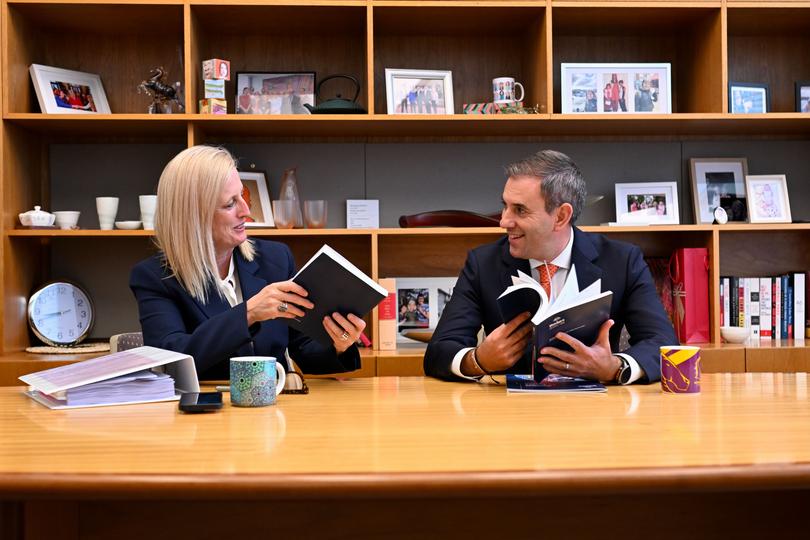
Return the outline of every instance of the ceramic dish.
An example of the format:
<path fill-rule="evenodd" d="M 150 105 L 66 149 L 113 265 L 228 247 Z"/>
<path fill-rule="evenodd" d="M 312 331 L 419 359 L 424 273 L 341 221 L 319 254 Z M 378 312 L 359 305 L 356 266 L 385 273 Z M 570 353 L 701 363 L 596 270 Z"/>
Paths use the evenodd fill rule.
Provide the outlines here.
<path fill-rule="evenodd" d="M 141 221 L 116 221 L 114 226 L 118 229 L 127 230 L 132 230 L 141 228 Z"/>
<path fill-rule="evenodd" d="M 720 328 L 721 335 L 724 340 L 729 343 L 744 343 L 750 335 L 750 327 L 742 327 L 724 326 Z"/>

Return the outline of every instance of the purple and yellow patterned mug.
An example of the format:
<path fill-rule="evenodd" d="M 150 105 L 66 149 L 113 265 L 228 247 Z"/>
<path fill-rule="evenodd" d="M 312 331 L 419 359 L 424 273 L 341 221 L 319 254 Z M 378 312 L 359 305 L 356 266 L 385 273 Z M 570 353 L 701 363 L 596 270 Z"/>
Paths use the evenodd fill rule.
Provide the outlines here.
<path fill-rule="evenodd" d="M 230 362 L 230 400 L 232 405 L 239 407 L 262 407 L 275 404 L 277 395 L 283 390 L 286 377 L 286 373 L 282 365 L 276 361 L 276 357 L 262 356 L 247 356 L 243 357 L 231 357 Z"/>
<path fill-rule="evenodd" d="M 660 346 L 661 368 L 661 379 L 662 391 L 670 393 L 700 393 L 701 368 L 700 361 L 700 348 L 693 346 Z"/>

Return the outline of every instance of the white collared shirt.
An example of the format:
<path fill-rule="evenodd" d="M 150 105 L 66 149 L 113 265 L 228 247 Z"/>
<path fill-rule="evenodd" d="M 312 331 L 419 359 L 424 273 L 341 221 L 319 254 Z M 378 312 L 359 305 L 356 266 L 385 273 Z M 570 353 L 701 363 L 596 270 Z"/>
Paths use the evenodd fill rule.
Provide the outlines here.
<path fill-rule="evenodd" d="M 233 307 L 241 303 L 243 299 L 240 285 L 238 275 L 235 271 L 234 257 L 231 255 L 228 274 L 225 278 L 219 281 L 219 286 L 230 306 Z"/>
<path fill-rule="evenodd" d="M 552 277 L 550 288 L 551 292 L 549 300 L 553 302 L 564 285 L 570 271 L 574 236 L 573 229 L 569 227 L 569 239 L 564 249 L 549 264 L 557 265 L 558 269 Z M 461 362 L 468 351 L 472 350 L 472 347 L 463 348 L 455 355 L 451 364 L 451 372 L 465 379 L 480 381 L 482 376 L 467 376 L 461 373 Z M 639 364 L 632 356 L 622 353 L 612 353 L 625 359 L 630 363 L 631 376 L 627 384 L 631 384 L 641 378 L 643 372 Z M 538 268 L 546 262 L 534 259 L 529 259 L 532 277 L 539 282 L 539 272 L 546 270 Z"/>

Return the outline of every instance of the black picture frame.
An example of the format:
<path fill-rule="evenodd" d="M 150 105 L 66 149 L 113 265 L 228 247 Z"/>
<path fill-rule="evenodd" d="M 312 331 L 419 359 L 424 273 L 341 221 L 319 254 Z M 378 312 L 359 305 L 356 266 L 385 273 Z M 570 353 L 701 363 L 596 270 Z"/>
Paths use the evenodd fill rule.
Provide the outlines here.
<path fill-rule="evenodd" d="M 810 80 L 806 81 L 795 81 L 795 112 L 801 112 L 810 113 Z M 802 89 L 807 89 L 807 94 L 804 106 L 802 104 Z"/>
<path fill-rule="evenodd" d="M 291 114 L 310 114 L 304 104 L 315 106 L 316 80 L 316 73 L 312 71 L 287 71 L 283 72 L 263 71 L 244 71 L 235 73 L 235 84 L 234 110 L 236 114 L 257 114 L 268 115 Z M 246 88 L 250 88 L 252 99 L 244 99 Z"/>
<path fill-rule="evenodd" d="M 755 83 L 729 82 L 728 89 L 728 112 L 734 114 L 754 114 L 771 112 L 770 91 L 768 83 Z M 747 111 L 746 101 L 745 99 L 746 95 L 754 97 L 759 93 L 763 94 L 762 100 L 763 110 L 753 109 Z M 740 97 L 742 101 L 738 104 L 736 97 Z"/>

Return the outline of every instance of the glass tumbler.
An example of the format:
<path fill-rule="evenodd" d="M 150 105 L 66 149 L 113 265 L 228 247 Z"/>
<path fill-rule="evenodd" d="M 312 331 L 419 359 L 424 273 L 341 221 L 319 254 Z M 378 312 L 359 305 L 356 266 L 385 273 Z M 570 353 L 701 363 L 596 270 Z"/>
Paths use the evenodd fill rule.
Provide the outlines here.
<path fill-rule="evenodd" d="M 325 228 L 327 221 L 327 201 L 323 200 L 304 200 L 304 218 L 307 228 Z"/>
<path fill-rule="evenodd" d="M 273 213 L 273 217 L 276 228 L 281 229 L 292 229 L 295 225 L 298 207 L 296 200 L 272 200 Z"/>

